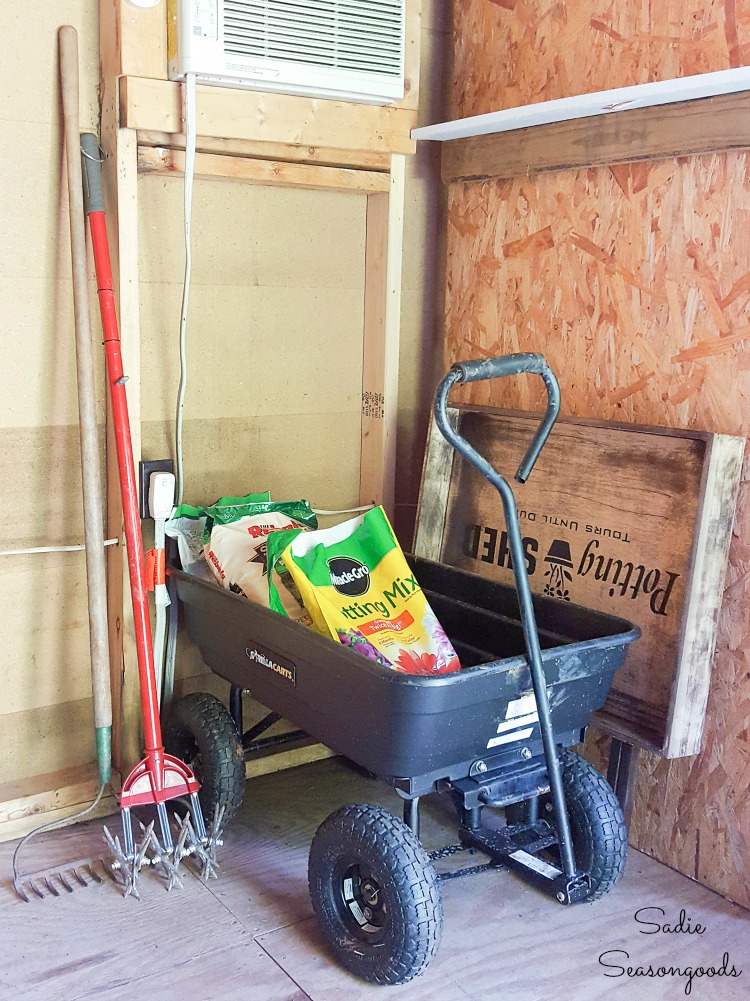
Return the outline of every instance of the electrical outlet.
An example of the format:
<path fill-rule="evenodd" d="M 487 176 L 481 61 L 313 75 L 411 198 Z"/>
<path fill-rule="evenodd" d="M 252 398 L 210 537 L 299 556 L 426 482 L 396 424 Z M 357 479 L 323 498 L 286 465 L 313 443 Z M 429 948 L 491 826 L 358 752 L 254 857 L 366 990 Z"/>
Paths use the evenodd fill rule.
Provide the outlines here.
<path fill-rule="evenodd" d="M 165 459 L 161 460 L 143 460 L 139 462 L 139 508 L 140 518 L 143 520 L 150 517 L 148 509 L 149 487 L 150 478 L 153 473 L 160 472 L 167 472 L 174 473 L 174 463 L 172 459 Z"/>

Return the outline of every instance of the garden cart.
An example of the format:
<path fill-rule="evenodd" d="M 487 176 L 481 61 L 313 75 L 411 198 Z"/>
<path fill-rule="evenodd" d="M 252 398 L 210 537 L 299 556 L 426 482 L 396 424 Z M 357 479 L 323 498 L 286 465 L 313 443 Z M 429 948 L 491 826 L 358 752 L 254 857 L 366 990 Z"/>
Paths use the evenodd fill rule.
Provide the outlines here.
<path fill-rule="evenodd" d="M 593 712 L 603 705 L 615 672 L 640 631 L 627 621 L 545 596 L 532 596 L 525 567 L 517 510 L 511 486 L 450 426 L 447 397 L 453 384 L 532 372 L 542 377 L 548 393 L 547 410 L 516 475 L 522 483 L 529 475 L 560 409 L 558 385 L 543 356 L 521 354 L 454 365 L 437 389 L 435 415 L 439 429 L 459 453 L 478 468 L 499 491 L 506 518 L 516 588 L 411 555 L 408 562 L 461 659 L 462 671 L 437 676 L 411 675 L 382 668 L 314 631 L 219 587 L 171 568 L 189 633 L 212 670 L 231 684 L 230 711 L 208 694 L 191 695 L 176 704 L 165 730 L 166 747 L 176 756 L 200 763 L 204 809 L 237 812 L 244 783 L 244 761 L 265 726 L 283 717 L 308 734 L 389 784 L 403 800 L 403 821 L 380 808 L 361 804 L 343 806 L 321 823 L 309 853 L 309 885 L 313 906 L 334 955 L 342 965 L 367 981 L 385 984 L 403 983 L 423 971 L 438 947 L 442 926 L 439 878 L 432 863 L 442 856 L 473 848 L 489 856 L 488 866 L 504 865 L 564 905 L 595 899 L 610 890 L 623 872 L 628 839 L 622 813 L 610 786 L 588 762 L 568 748 L 580 742 Z M 419 799 L 432 792 L 449 795 L 457 806 L 459 845 L 428 854 L 419 841 Z M 243 734 L 241 694 L 245 690 L 271 711 L 266 719 Z M 485 811 L 504 810 L 505 826 L 485 824 Z"/>

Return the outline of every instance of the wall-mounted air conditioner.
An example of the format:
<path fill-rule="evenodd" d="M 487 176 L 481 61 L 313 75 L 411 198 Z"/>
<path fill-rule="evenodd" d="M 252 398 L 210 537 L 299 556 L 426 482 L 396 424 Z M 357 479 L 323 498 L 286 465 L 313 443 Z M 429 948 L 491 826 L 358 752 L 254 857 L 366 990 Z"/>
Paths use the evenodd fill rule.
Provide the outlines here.
<path fill-rule="evenodd" d="M 393 103 L 404 96 L 404 48 L 405 0 L 168 0 L 168 51 L 170 79 L 179 80 L 189 72 L 205 83 L 377 104 Z"/>

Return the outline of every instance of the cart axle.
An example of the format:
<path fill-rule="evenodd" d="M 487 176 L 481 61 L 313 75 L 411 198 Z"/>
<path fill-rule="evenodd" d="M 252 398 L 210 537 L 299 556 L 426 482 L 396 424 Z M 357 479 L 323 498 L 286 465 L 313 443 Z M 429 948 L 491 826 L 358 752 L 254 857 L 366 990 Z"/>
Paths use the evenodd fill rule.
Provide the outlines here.
<path fill-rule="evenodd" d="M 474 875 L 486 872 L 490 870 L 498 871 L 507 867 L 493 859 L 489 862 L 443 872 L 437 872 L 438 881 L 442 882 L 470 875 Z M 461 844 L 444 847 L 428 853 L 431 863 L 460 854 L 468 852 L 474 854 L 475 850 L 472 846 Z"/>
<path fill-rule="evenodd" d="M 459 838 L 467 847 L 476 848 L 486 855 L 497 865 L 503 865 L 517 872 L 524 880 L 565 905 L 582 902 L 588 898 L 591 886 L 589 875 L 576 870 L 570 879 L 559 866 L 539 857 L 539 853 L 552 848 L 559 848 L 559 840 L 553 827 L 544 820 L 538 823 L 513 825 L 495 831 L 481 826 L 474 829 L 463 827 L 459 830 Z"/>

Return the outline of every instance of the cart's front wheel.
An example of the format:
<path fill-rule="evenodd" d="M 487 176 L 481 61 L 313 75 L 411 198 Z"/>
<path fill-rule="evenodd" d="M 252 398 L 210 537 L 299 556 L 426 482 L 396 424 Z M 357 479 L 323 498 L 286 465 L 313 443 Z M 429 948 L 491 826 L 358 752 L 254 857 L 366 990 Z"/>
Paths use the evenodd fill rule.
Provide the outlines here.
<path fill-rule="evenodd" d="M 376 984 L 402 984 L 424 971 L 437 950 L 442 932 L 443 918 L 437 875 L 423 847 L 405 824 L 381 808 L 367 805 L 348 805 L 331 814 L 318 829 L 312 843 L 309 859 L 309 887 L 313 906 L 325 936 L 336 958 L 346 969 L 365 980 Z"/>
<path fill-rule="evenodd" d="M 218 809 L 223 809 L 223 825 L 230 821 L 241 807 L 245 788 L 244 752 L 241 738 L 227 709 L 217 698 L 207 693 L 192 693 L 175 702 L 172 706 L 164 728 L 164 749 L 190 765 L 200 785 L 199 797 L 206 822 L 211 823 Z"/>
<path fill-rule="evenodd" d="M 621 878 L 625 866 L 627 850 L 627 830 L 620 805 L 609 783 L 589 762 L 573 751 L 561 749 L 559 753 L 565 798 L 569 815 L 575 860 L 578 868 L 590 876 L 590 890 L 586 900 L 597 899 L 610 891 Z M 541 799 L 540 819 L 553 820 L 554 809 L 549 794 Z"/>

